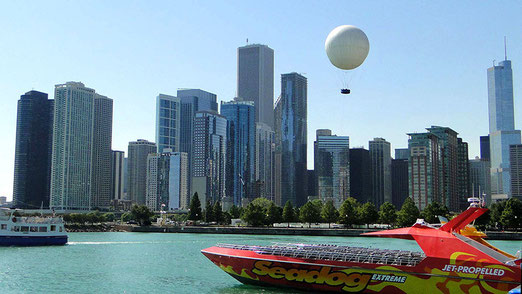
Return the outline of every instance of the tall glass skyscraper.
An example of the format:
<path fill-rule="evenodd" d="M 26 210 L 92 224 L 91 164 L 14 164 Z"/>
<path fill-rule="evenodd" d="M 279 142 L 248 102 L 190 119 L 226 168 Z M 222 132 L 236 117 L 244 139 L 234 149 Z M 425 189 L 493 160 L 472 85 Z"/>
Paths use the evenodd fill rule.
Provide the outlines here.
<path fill-rule="evenodd" d="M 255 122 L 255 109 L 253 101 L 237 101 L 225 102 L 221 102 L 221 113 L 228 121 L 228 131 L 227 138 L 228 142 L 226 175 L 226 192 L 227 196 L 232 196 L 234 205 L 241 206 L 243 202 L 244 198 L 252 198 L 252 185 L 254 180 L 255 164 L 255 133 L 256 129 Z"/>
<path fill-rule="evenodd" d="M 274 124 L 274 51 L 266 45 L 254 44 L 238 48 L 238 72 L 237 89 L 238 97 L 247 101 L 253 101 L 255 106 L 256 114 L 255 122 L 262 122 L 273 128 Z"/>
<path fill-rule="evenodd" d="M 156 138 L 158 153 L 160 153 L 167 148 L 176 152 L 180 150 L 180 136 L 181 118 L 180 114 L 181 110 L 181 103 L 179 98 L 173 96 L 162 94 L 157 95 L 156 108 Z"/>
<path fill-rule="evenodd" d="M 273 129 L 265 123 L 259 122 L 256 123 L 255 164 L 255 179 L 260 189 L 256 196 L 259 197 L 263 197 L 268 199 L 274 201 L 274 169 L 275 135 Z"/>
<path fill-rule="evenodd" d="M 48 94 L 36 91 L 30 91 L 21 96 L 18 102 L 14 176 L 13 199 L 14 208 L 29 208 L 31 209 L 40 208 L 42 203 L 45 208 L 49 207 L 52 140 L 54 101 L 48 99 Z"/>
<path fill-rule="evenodd" d="M 208 111 L 217 113 L 218 109 L 217 98 L 215 94 L 199 89 L 179 89 L 177 92 L 177 96 L 181 101 L 181 118 L 180 141 L 180 152 L 184 152 L 187 153 L 188 159 L 188 170 L 189 175 L 192 175 L 193 163 L 193 150 L 192 146 L 193 140 L 193 132 L 194 116 L 197 111 Z M 189 176 L 189 191 L 191 186 L 192 180 L 191 176 Z"/>
<path fill-rule="evenodd" d="M 300 206 L 307 202 L 307 78 L 295 72 L 294 73 L 284 74 L 281 77 L 281 95 L 276 104 L 275 116 L 276 124 L 275 128 L 276 138 L 276 172 L 276 191 L 275 199 L 278 205 L 284 205 L 288 200 L 292 202 L 294 206 Z"/>
<path fill-rule="evenodd" d="M 350 160 L 349 137 L 332 135 L 330 129 L 328 135 L 323 135 L 318 132 L 316 136 L 316 151 L 314 168 L 315 170 L 318 186 L 317 186 L 319 198 L 324 201 L 332 200 L 335 206 L 339 208 L 343 201 L 350 196 Z"/>
<path fill-rule="evenodd" d="M 176 210 L 181 208 L 188 209 L 188 171 L 187 154 L 183 152 L 172 152 L 168 149 L 163 153 L 149 154 L 147 160 L 147 174 L 146 205 L 154 211 L 169 211 Z"/>
<path fill-rule="evenodd" d="M 490 144 L 491 168 L 491 190 L 493 200 L 504 199 L 511 196 L 511 183 L 509 153 L 509 145 L 521 144 L 521 134 L 520 130 L 515 130 L 514 111 L 513 85 L 511 64 L 511 60 L 503 60 L 497 65 L 487 69 L 488 85 L 489 130 Z"/>
<path fill-rule="evenodd" d="M 200 111 L 195 113 L 194 124 L 193 157 L 192 184 L 191 193 L 197 192 L 203 208 L 205 206 L 207 198 L 212 203 L 222 200 L 225 195 L 225 175 L 226 155 L 227 133 L 227 119 L 221 115 L 214 112 L 204 111 Z"/>
<path fill-rule="evenodd" d="M 369 142 L 369 150 L 372 167 L 372 176 L 373 202 L 377 208 L 385 202 L 393 203 L 392 202 L 391 167 L 391 144 L 382 138 L 373 138 L 375 139 Z"/>

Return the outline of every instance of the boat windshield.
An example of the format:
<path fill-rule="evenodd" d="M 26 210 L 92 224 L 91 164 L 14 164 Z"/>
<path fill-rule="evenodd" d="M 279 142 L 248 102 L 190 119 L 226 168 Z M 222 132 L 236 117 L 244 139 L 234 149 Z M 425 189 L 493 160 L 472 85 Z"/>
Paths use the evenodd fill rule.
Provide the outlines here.
<path fill-rule="evenodd" d="M 0 220 L 6 220 L 4 221 L 8 220 L 11 214 L 10 210 L 6 209 L 0 209 Z"/>

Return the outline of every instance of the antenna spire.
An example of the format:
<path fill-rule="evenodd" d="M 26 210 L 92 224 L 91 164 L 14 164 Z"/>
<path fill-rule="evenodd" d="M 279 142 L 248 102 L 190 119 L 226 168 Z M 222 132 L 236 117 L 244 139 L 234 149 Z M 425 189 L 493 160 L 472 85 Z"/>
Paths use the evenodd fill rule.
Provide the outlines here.
<path fill-rule="evenodd" d="M 506 36 L 504 36 L 504 40 L 505 54 L 505 60 L 507 60 L 507 41 Z"/>

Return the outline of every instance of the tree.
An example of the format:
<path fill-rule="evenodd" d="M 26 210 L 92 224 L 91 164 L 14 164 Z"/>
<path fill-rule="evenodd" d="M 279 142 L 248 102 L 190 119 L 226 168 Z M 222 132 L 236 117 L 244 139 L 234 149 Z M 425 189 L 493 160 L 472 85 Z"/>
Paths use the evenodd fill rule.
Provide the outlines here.
<path fill-rule="evenodd" d="M 507 201 L 501 201 L 499 202 L 493 203 L 490 208 L 490 219 L 491 223 L 490 223 L 492 227 L 498 228 L 498 225 L 502 226 L 501 217 L 506 206 Z"/>
<path fill-rule="evenodd" d="M 203 214 L 204 216 L 204 221 L 208 223 L 214 221 L 213 210 L 211 203 L 209 199 L 207 199 L 204 212 Z"/>
<path fill-rule="evenodd" d="M 288 223 L 288 228 L 290 222 L 294 221 L 295 217 L 294 210 L 292 204 L 290 200 L 288 200 L 285 204 L 284 208 L 283 209 L 283 213 L 282 215 L 283 221 Z"/>
<path fill-rule="evenodd" d="M 230 225 L 231 223 L 232 216 L 231 215 L 229 212 L 223 212 L 223 223 L 227 225 Z"/>
<path fill-rule="evenodd" d="M 360 209 L 360 215 L 361 221 L 365 224 L 372 224 L 376 222 L 377 222 L 379 217 L 378 212 L 375 206 L 372 202 L 366 202 Z"/>
<path fill-rule="evenodd" d="M 130 212 L 126 212 L 122 214 L 121 217 L 121 221 L 123 222 L 127 222 L 131 220 L 132 220 L 132 214 Z"/>
<path fill-rule="evenodd" d="M 282 209 L 279 207 L 274 204 L 276 203 L 271 202 L 267 212 L 267 224 L 269 225 L 273 225 L 274 223 L 278 223 L 282 221 Z"/>
<path fill-rule="evenodd" d="M 104 219 L 102 215 L 99 211 L 93 211 L 88 213 L 87 213 L 86 217 L 86 221 L 91 223 L 92 224 L 102 222 L 104 221 Z"/>
<path fill-rule="evenodd" d="M 505 203 L 505 208 L 501 214 L 500 221 L 505 228 L 509 228 L 517 230 L 517 228 L 522 227 L 521 221 L 522 219 L 522 202 L 515 198 L 511 198 Z"/>
<path fill-rule="evenodd" d="M 150 225 L 151 223 L 150 218 L 155 215 L 154 214 L 147 206 L 143 205 L 133 205 L 133 206 L 131 210 L 131 215 L 132 213 L 134 219 L 138 222 L 140 226 L 146 225 Z"/>
<path fill-rule="evenodd" d="M 404 226 L 410 226 L 414 224 L 418 218 L 419 218 L 420 214 L 419 210 L 413 201 L 410 197 L 407 197 L 404 202 L 402 206 L 400 211 L 397 214 L 397 221 L 399 225 L 399 226 L 403 227 Z"/>
<path fill-rule="evenodd" d="M 321 212 L 321 216 L 324 221 L 328 223 L 330 229 L 331 222 L 332 223 L 333 223 L 337 221 L 339 217 L 339 213 L 335 207 L 333 203 L 333 200 L 329 199 L 323 206 Z"/>
<path fill-rule="evenodd" d="M 241 211 L 237 206 L 233 205 L 232 206 L 229 210 L 229 212 L 231 216 L 231 218 L 235 219 L 240 218 L 241 212 Z"/>
<path fill-rule="evenodd" d="M 391 225 L 395 224 L 395 223 L 397 219 L 397 214 L 395 206 L 389 202 L 385 202 L 381 205 L 379 213 L 379 222 L 383 224 L 387 224 Z"/>
<path fill-rule="evenodd" d="M 359 219 L 357 213 L 358 204 L 356 199 L 351 197 L 348 197 L 341 205 L 340 209 L 339 210 L 339 222 L 347 226 L 351 226 L 359 222 Z"/>
<path fill-rule="evenodd" d="M 256 227 L 264 225 L 266 222 L 266 215 L 265 211 L 262 206 L 253 202 L 255 201 L 252 201 L 247 207 L 244 211 L 243 215 L 242 216 L 242 220 L 246 222 L 248 225 Z"/>
<path fill-rule="evenodd" d="M 223 222 L 224 218 L 223 219 L 223 214 L 222 207 L 220 201 L 216 201 L 212 209 L 213 211 L 213 216 L 215 221 L 219 224 Z"/>
<path fill-rule="evenodd" d="M 112 222 L 115 220 L 115 216 L 114 213 L 110 212 L 108 212 L 103 214 L 103 219 L 104 217 L 105 221 Z"/>
<path fill-rule="evenodd" d="M 259 197 L 252 200 L 251 204 L 252 203 L 256 205 L 260 206 L 264 209 L 262 210 L 268 211 L 268 210 L 270 206 L 273 202 L 263 197 Z"/>
<path fill-rule="evenodd" d="M 201 203 L 199 199 L 198 194 L 199 193 L 195 192 L 191 200 L 190 205 L 190 210 L 188 219 L 194 221 L 201 220 L 202 216 Z"/>
<path fill-rule="evenodd" d="M 439 221 L 438 216 L 442 216 L 446 218 L 448 218 L 449 214 L 449 211 L 447 207 L 443 206 L 438 202 L 434 201 L 426 206 L 424 210 L 422 211 L 421 215 L 424 220 L 429 223 L 438 223 Z"/>
<path fill-rule="evenodd" d="M 320 211 L 319 205 L 312 203 L 314 202 L 308 201 L 306 204 L 301 207 L 300 212 L 300 220 L 309 224 L 309 227 L 311 227 L 311 223 L 316 223 L 321 221 Z"/>

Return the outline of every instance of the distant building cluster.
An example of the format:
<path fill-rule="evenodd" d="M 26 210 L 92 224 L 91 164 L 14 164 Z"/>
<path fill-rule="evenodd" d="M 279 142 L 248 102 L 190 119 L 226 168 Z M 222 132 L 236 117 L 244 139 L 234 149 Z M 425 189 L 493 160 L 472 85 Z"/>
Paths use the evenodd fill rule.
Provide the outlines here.
<path fill-rule="evenodd" d="M 377 207 L 388 201 L 399 208 L 409 196 L 421 210 L 436 200 L 454 212 L 465 208 L 467 197 L 485 195 L 488 202 L 522 196 L 522 155 L 521 132 L 515 129 L 511 61 L 505 60 L 488 69 L 489 135 L 480 137 L 480 158 L 469 160 L 467 143 L 452 128 L 432 125 L 423 133 L 408 133 L 408 148 L 396 148 L 393 158 L 391 144 L 386 139 L 377 137 L 367 143 L 369 148 L 350 148 L 350 137 L 345 134 L 333 134 L 330 129 L 317 129 L 314 145 L 314 170 L 307 170 L 307 78 L 296 72 L 281 74 L 281 92 L 274 104 L 274 51 L 266 45 L 253 44 L 238 48 L 237 97 L 217 105 L 217 95 L 200 89 L 179 89 L 175 95 L 159 94 L 156 98 L 155 142 L 139 139 L 129 142 L 127 153 L 112 149 L 113 100 L 78 82 L 55 85 L 54 101 L 47 94 L 32 90 L 21 96 L 18 105 L 13 198 L 12 207 L 29 209 L 50 208 L 58 211 L 123 210 L 134 204 L 145 205 L 155 211 L 170 211 L 187 210 L 195 192 L 204 206 L 220 201 L 226 210 L 233 205 L 245 206 L 257 197 L 264 197 L 282 206 L 288 201 L 298 207 L 312 199 L 331 200 L 338 209 L 345 199 L 352 196 L 362 203 L 373 202 Z M 0 197 L 0 206 L 6 204 L 6 197 Z"/>

